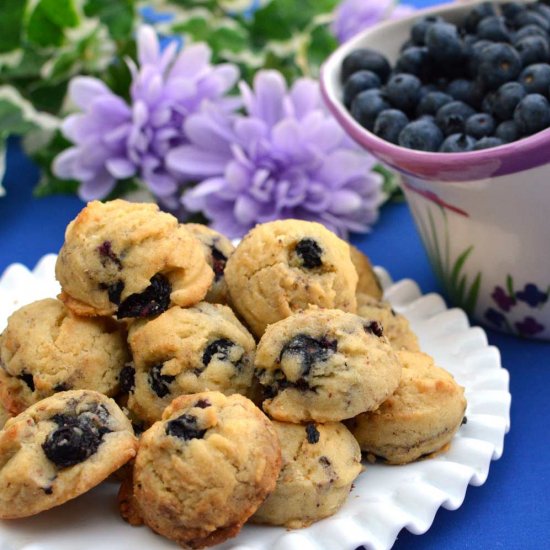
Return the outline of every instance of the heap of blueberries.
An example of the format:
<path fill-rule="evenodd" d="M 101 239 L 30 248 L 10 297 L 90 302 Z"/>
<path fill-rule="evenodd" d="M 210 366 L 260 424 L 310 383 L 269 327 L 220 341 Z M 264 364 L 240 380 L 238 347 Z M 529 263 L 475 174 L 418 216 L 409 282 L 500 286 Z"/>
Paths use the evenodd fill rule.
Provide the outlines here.
<path fill-rule="evenodd" d="M 411 149 L 435 152 L 464 152 L 489 148 L 512 142 L 546 129 L 550 123 L 550 6 L 542 2 L 527 4 L 520 3 L 492 4 L 487 2 L 476 6 L 468 14 L 461 25 L 454 25 L 437 16 L 430 16 L 420 19 L 413 25 L 410 38 L 403 46 L 394 68 L 379 52 L 364 48 L 355 50 L 346 56 L 342 64 L 343 101 L 355 119 L 364 127 L 386 141 Z"/>

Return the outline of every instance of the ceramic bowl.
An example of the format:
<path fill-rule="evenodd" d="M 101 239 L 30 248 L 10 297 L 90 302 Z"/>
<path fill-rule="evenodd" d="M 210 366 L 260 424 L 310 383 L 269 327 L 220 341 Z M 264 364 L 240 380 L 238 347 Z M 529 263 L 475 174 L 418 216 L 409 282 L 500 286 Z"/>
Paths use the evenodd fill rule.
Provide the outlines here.
<path fill-rule="evenodd" d="M 516 142 L 491 149 L 466 153 L 428 153 L 406 149 L 382 140 L 358 124 L 343 105 L 340 78 L 341 64 L 346 55 L 356 48 L 365 47 L 380 51 L 393 63 L 397 58 L 400 47 L 409 37 L 412 24 L 421 16 L 436 14 L 451 22 L 460 22 L 477 1 L 463 4 L 453 3 L 422 11 L 406 19 L 388 22 L 364 31 L 337 49 L 323 65 L 321 73 L 321 88 L 328 107 L 348 134 L 365 149 L 403 175 L 403 190 L 432 265 L 448 299 L 486 326 L 526 337 L 550 339 L 550 167 L 550 129 Z"/>

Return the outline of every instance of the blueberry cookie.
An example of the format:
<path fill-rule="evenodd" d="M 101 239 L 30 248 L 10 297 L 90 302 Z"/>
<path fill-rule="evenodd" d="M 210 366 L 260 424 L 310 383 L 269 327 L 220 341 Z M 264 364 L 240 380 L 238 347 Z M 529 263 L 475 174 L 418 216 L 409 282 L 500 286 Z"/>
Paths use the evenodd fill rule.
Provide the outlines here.
<path fill-rule="evenodd" d="M 67 227 L 64 244 L 59 254 L 56 266 L 56 276 L 62 287 L 61 299 L 76 313 L 82 315 L 115 315 L 119 318 L 149 317 L 160 313 L 172 305 L 189 306 L 203 299 L 213 279 L 212 269 L 207 264 L 202 245 L 170 214 L 159 212 L 157 205 L 132 203 L 120 200 L 103 203 L 96 201 L 89 203 Z"/>
<path fill-rule="evenodd" d="M 374 320 L 378 322 L 382 325 L 384 333 L 394 348 L 412 351 L 420 351 L 417 335 L 412 330 L 408 321 L 404 316 L 395 312 L 389 302 L 377 299 L 367 294 L 358 294 L 357 299 L 358 303 L 357 314 L 366 319 Z"/>
<path fill-rule="evenodd" d="M 194 307 L 185 309 L 175 306 L 152 321 L 135 321 L 129 331 L 129 341 L 135 365 L 135 387 L 129 398 L 128 405 L 133 414 L 148 424 L 160 419 L 163 410 L 176 396 L 211 390 L 216 390 L 228 395 L 234 393 L 248 394 L 252 383 L 254 368 L 255 341 L 249 332 L 237 319 L 229 307 L 222 305 L 202 302 Z"/>
<path fill-rule="evenodd" d="M 186 547 L 200 548 L 221 542 L 237 534 L 246 520 L 252 515 L 270 492 L 274 489 L 281 464 L 281 451 L 276 433 L 267 417 L 248 399 L 237 394 L 228 397 L 218 392 L 205 392 L 176 398 L 163 413 L 162 421 L 157 422 L 142 435 L 134 469 L 134 497 L 145 524 L 158 533 Z"/>
<path fill-rule="evenodd" d="M 351 260 L 354 265 L 358 275 L 357 294 L 365 294 L 381 300 L 383 292 L 381 284 L 376 274 L 368 257 L 355 247 L 350 244 L 350 254 Z"/>
<path fill-rule="evenodd" d="M 466 405 L 463 388 L 457 384 L 451 374 L 435 365 L 433 359 L 424 353 L 405 351 L 398 352 L 403 368 L 401 381 L 395 393 L 390 397 L 375 411 L 362 414 L 346 423 L 358 441 L 363 451 L 381 458 L 391 464 L 404 464 L 444 448 L 451 440 L 463 421 Z"/>
<path fill-rule="evenodd" d="M 251 519 L 253 522 L 297 528 L 303 527 L 337 512 L 349 495 L 352 484 L 361 471 L 361 451 L 355 438 L 342 423 L 315 424 L 299 425 L 274 421 L 273 425 L 281 443 L 282 455 L 282 467 L 275 490 L 271 493 Z"/>
<path fill-rule="evenodd" d="M 356 312 L 356 299 L 357 273 L 350 258 L 349 245 L 318 223 L 295 220 L 281 220 L 257 226 L 246 235 L 228 261 L 225 273 L 232 304 L 257 337 L 261 337 L 267 326 L 287 317 L 296 311 L 305 309 L 310 305 Z"/>
<path fill-rule="evenodd" d="M 313 420 L 320 422 L 339 421 L 378 407 L 397 387 L 401 372 L 401 365 L 395 352 L 383 334 L 381 326 L 375 321 L 367 321 L 356 315 L 336 310 L 321 310 L 312 308 L 269 326 L 258 345 L 255 363 L 256 375 L 264 389 L 263 409 L 274 419 L 296 423 Z"/>
<path fill-rule="evenodd" d="M 207 302 L 226 304 L 228 301 L 228 290 L 224 274 L 227 261 L 233 252 L 235 248 L 228 238 L 203 224 L 190 224 L 184 224 L 184 227 L 202 243 L 207 261 L 214 272 L 214 279 L 210 288 L 205 298 Z"/>
<path fill-rule="evenodd" d="M 1 401 L 0 402 L 0 431 L 11 416 Z"/>
<path fill-rule="evenodd" d="M 74 316 L 58 299 L 44 299 L 22 307 L 11 315 L 6 328 L 0 336 L 0 400 L 12 415 L 18 414 L 34 403 L 59 391 L 74 389 L 91 389 L 112 397 L 118 391 L 120 371 L 129 357 L 125 335 L 116 321 L 110 318 L 87 318 Z"/>
<path fill-rule="evenodd" d="M 7 422 L 0 434 L 0 519 L 27 517 L 61 504 L 80 495 L 98 484 L 136 455 L 137 442 L 129 422 L 122 411 L 113 400 L 97 392 L 86 390 L 74 390 L 56 394 L 37 403 Z"/>

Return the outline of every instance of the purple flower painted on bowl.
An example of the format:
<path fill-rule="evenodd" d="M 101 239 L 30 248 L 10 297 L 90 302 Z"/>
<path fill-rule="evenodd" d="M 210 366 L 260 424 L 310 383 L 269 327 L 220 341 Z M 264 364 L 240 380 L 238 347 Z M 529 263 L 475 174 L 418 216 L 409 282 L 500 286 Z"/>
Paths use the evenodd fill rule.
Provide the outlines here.
<path fill-rule="evenodd" d="M 533 308 L 546 303 L 548 299 L 548 294 L 540 291 L 535 284 L 530 283 L 525 285 L 524 290 L 516 293 L 517 299 L 526 303 Z"/>
<path fill-rule="evenodd" d="M 255 77 L 253 90 L 243 82 L 240 86 L 246 114 L 228 114 L 213 106 L 207 106 L 203 111 L 188 118 L 184 129 L 191 143 L 170 151 L 167 158 L 169 168 L 185 176 L 192 176 L 202 179 L 200 184 L 186 193 L 182 199 L 188 210 L 204 212 L 214 228 L 230 237 L 240 237 L 256 224 L 283 218 L 296 218 L 320 222 L 343 237 L 348 231 L 365 232 L 376 219 L 381 198 L 382 176 L 372 171 L 377 162 L 373 157 L 359 150 L 347 137 L 336 121 L 324 110 L 317 82 L 309 79 L 298 79 L 289 90 L 282 75 L 275 71 L 259 71 Z"/>
<path fill-rule="evenodd" d="M 509 296 L 503 288 L 499 286 L 497 286 L 491 295 L 491 296 L 502 311 L 508 312 L 516 304 L 516 300 L 513 296 Z"/>
<path fill-rule="evenodd" d="M 500 312 L 493 308 L 489 308 L 485 313 L 485 317 L 489 322 L 497 327 L 502 328 L 506 323 L 506 317 Z"/>
<path fill-rule="evenodd" d="M 539 323 L 532 317 L 527 317 L 521 322 L 516 322 L 515 325 L 520 335 L 525 336 L 533 336 L 543 331 L 544 331 L 545 327 Z"/>
<path fill-rule="evenodd" d="M 414 12 L 415 8 L 406 4 L 396 4 L 395 0 L 343 0 L 334 12 L 334 17 L 331 29 L 335 37 L 342 43 L 348 40 L 361 31 L 388 19 L 395 19 L 405 17 Z"/>
<path fill-rule="evenodd" d="M 76 77 L 70 83 L 69 96 L 81 112 L 67 117 L 62 124 L 63 134 L 75 144 L 54 159 L 53 170 L 59 178 L 80 180 L 79 194 L 83 200 L 103 198 L 113 190 L 117 180 L 133 177 L 140 178 L 161 202 L 174 203 L 173 197 L 179 194 L 181 186 L 185 181 L 181 174 L 176 174 L 165 165 L 165 158 L 168 150 L 188 142 L 184 129 L 185 119 L 200 109 L 205 101 L 213 102 L 221 111 L 231 111 L 239 105 L 236 100 L 225 96 L 238 79 L 238 69 L 230 64 L 211 66 L 210 61 L 211 50 L 204 44 L 196 43 L 178 53 L 178 44 L 172 41 L 162 52 L 157 37 L 152 27 L 144 26 L 139 29 L 137 40 L 139 66 L 129 61 L 132 77 L 130 105 L 114 93 L 100 80 L 90 77 Z"/>

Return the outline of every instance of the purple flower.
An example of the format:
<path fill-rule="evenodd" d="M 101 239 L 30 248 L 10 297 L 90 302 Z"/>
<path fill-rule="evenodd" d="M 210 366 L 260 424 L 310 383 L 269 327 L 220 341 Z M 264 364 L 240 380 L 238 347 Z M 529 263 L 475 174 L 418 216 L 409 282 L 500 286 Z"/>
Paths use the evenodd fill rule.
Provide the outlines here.
<path fill-rule="evenodd" d="M 485 314 L 485 318 L 492 324 L 500 328 L 502 328 L 506 323 L 506 319 L 504 315 L 500 312 L 493 308 L 488 308 Z"/>
<path fill-rule="evenodd" d="M 103 198 L 111 192 L 118 180 L 134 177 L 140 178 L 160 201 L 173 206 L 184 178 L 166 167 L 165 158 L 168 150 L 188 142 L 184 129 L 184 123 L 187 117 L 198 111 L 205 100 L 211 101 L 222 110 L 232 110 L 238 105 L 234 99 L 224 97 L 238 79 L 238 70 L 232 65 L 210 66 L 210 48 L 200 43 L 189 46 L 179 53 L 177 44 L 173 41 L 162 52 L 157 37 L 152 27 L 144 26 L 138 30 L 138 54 L 139 66 L 129 62 L 133 77 L 130 91 L 131 105 L 115 94 L 100 80 L 89 77 L 76 77 L 70 82 L 69 97 L 82 112 L 67 117 L 62 126 L 63 133 L 74 145 L 54 159 L 53 170 L 59 178 L 80 180 L 79 195 L 85 200 Z"/>
<path fill-rule="evenodd" d="M 527 317 L 521 322 L 516 322 L 515 325 L 520 335 L 525 336 L 533 336 L 543 331 L 544 331 L 545 327 L 539 323 L 532 317 Z"/>
<path fill-rule="evenodd" d="M 514 297 L 508 295 L 505 290 L 501 286 L 497 286 L 491 295 L 491 296 L 496 303 L 502 310 L 506 312 L 510 311 L 511 307 L 515 305 L 516 301 Z"/>
<path fill-rule="evenodd" d="M 516 293 L 517 299 L 526 303 L 533 308 L 546 303 L 548 299 L 548 294 L 541 292 L 535 284 L 530 283 L 524 286 L 524 290 Z"/>
<path fill-rule="evenodd" d="M 166 159 L 169 168 L 184 175 L 204 179 L 199 185 L 184 195 L 183 202 L 187 209 L 206 213 L 214 228 L 231 237 L 241 236 L 256 224 L 282 218 L 297 218 L 321 222 L 343 237 L 350 231 L 366 231 L 376 219 L 381 198 L 382 176 L 372 171 L 376 162 L 372 157 L 353 146 L 337 123 L 323 107 L 317 82 L 309 79 L 298 79 L 289 91 L 281 74 L 275 71 L 259 71 L 256 76 L 253 90 L 241 82 L 241 91 L 246 115 L 228 114 L 213 106 L 207 106 L 202 112 L 189 117 L 185 124 L 185 131 L 191 143 L 172 150 Z"/>
<path fill-rule="evenodd" d="M 385 20 L 406 17 L 415 11 L 414 7 L 404 4 L 396 4 L 395 0 L 343 0 L 335 11 L 332 26 L 332 31 L 340 43 L 345 42 L 364 29 L 374 26 Z"/>

